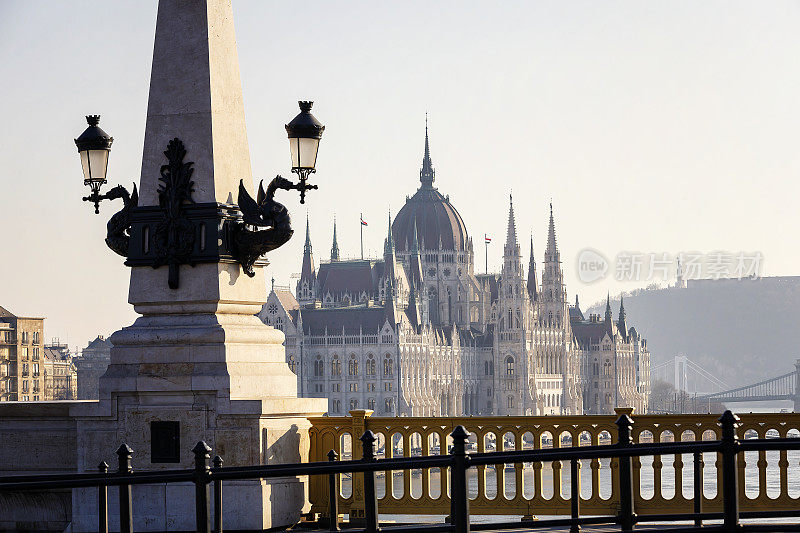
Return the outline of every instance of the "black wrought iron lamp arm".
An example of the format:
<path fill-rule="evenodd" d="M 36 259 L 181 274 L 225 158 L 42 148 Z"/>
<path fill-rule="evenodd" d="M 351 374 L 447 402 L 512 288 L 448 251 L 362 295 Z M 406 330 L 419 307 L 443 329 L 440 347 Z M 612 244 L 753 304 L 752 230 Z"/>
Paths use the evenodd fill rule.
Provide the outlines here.
<path fill-rule="evenodd" d="M 91 194 L 82 198 L 82 200 L 94 203 L 95 209 L 95 213 L 99 215 L 99 205 L 102 200 L 112 200 L 120 198 L 130 198 L 131 194 L 123 185 L 118 185 L 110 189 L 108 193 L 100 194 L 99 187 L 92 186 L 92 190 Z"/>
<path fill-rule="evenodd" d="M 299 176 L 300 183 L 293 188 L 295 188 L 300 191 L 300 203 L 304 204 L 305 195 L 307 190 L 317 190 L 319 186 L 315 185 L 311 185 L 307 184 L 307 179 L 310 174 L 316 171 L 313 169 L 295 169 L 291 170 Z"/>

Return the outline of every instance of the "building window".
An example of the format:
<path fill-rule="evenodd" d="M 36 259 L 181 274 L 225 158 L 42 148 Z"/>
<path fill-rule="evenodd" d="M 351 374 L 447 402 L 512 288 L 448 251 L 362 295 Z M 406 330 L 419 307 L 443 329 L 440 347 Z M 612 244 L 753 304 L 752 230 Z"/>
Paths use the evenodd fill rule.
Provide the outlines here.
<path fill-rule="evenodd" d="M 386 414 L 392 414 L 394 410 L 393 402 L 393 398 L 386 398 L 385 401 L 384 409 Z"/>
<path fill-rule="evenodd" d="M 375 399 L 373 398 L 369 398 L 367 401 L 367 408 L 374 411 L 375 407 Z"/>
<path fill-rule="evenodd" d="M 506 365 L 506 372 L 507 376 L 513 376 L 514 374 L 514 359 L 512 356 L 508 356 L 505 361 Z"/>
<path fill-rule="evenodd" d="M 288 364 L 290 368 L 293 373 L 297 374 L 296 367 L 297 364 L 295 360 L 294 356 L 290 355 L 288 358 Z"/>
<path fill-rule="evenodd" d="M 492 397 L 492 388 L 490 387 L 488 388 L 487 389 L 487 397 Z"/>
<path fill-rule="evenodd" d="M 507 399 L 507 406 L 509 409 L 514 407 L 514 401 L 512 396 L 508 396 Z"/>
<path fill-rule="evenodd" d="M 384 358 L 383 366 L 384 364 L 383 372 L 385 376 L 389 376 L 393 375 L 393 361 L 390 354 L 386 354 Z"/>
<path fill-rule="evenodd" d="M 349 386 L 349 391 L 352 392 L 358 392 L 358 383 L 350 383 Z"/>
<path fill-rule="evenodd" d="M 275 303 L 271 303 L 268 307 L 268 313 L 271 315 L 276 315 L 278 311 L 278 307 Z"/>
<path fill-rule="evenodd" d="M 358 376 L 358 361 L 355 354 L 351 354 L 350 358 L 348 362 L 348 375 L 353 376 Z"/>
<path fill-rule="evenodd" d="M 374 382 L 370 382 L 368 383 L 367 384 L 367 391 L 370 392 L 374 392 L 376 388 Z"/>
<path fill-rule="evenodd" d="M 375 360 L 373 354 L 368 354 L 368 358 L 366 364 L 366 375 L 370 376 L 374 376 L 376 372 L 376 365 Z"/>
<path fill-rule="evenodd" d="M 337 413 L 341 411 L 341 404 L 340 400 L 336 399 L 332 400 L 331 401 L 331 411 Z"/>
<path fill-rule="evenodd" d="M 333 357 L 331 364 L 331 374 L 334 376 L 341 376 L 341 364 L 339 359 L 338 354 L 334 354 Z"/>
<path fill-rule="evenodd" d="M 493 361 L 489 361 L 489 375 L 494 375 L 494 370 Z"/>
<path fill-rule="evenodd" d="M 350 410 L 353 410 L 358 409 L 358 400 L 356 399 L 351 399 L 350 402 Z"/>
<path fill-rule="evenodd" d="M 275 322 L 275 328 L 279 330 L 283 331 L 283 318 L 281 317 L 276 317 Z"/>
<path fill-rule="evenodd" d="M 314 363 L 314 377 L 324 377 L 324 362 L 319 354 L 318 354 Z"/>
<path fill-rule="evenodd" d="M 385 382 L 384 385 L 384 390 L 387 391 L 392 391 L 392 382 Z"/>

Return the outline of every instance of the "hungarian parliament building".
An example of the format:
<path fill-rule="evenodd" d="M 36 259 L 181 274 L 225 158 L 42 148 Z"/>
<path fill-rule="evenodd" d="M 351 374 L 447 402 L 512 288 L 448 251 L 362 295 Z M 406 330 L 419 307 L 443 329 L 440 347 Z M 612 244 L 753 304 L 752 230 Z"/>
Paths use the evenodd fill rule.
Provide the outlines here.
<path fill-rule="evenodd" d="M 477 274 L 474 267 L 474 243 L 458 210 L 436 189 L 427 131 L 419 187 L 388 226 L 382 259 L 341 260 L 335 229 L 329 261 L 316 266 L 307 222 L 301 273 L 294 294 L 287 288 L 273 288 L 259 316 L 267 324 L 284 331 L 287 362 L 297 377 L 300 396 L 328 398 L 328 413 L 333 416 L 357 409 L 370 409 L 380 416 L 541 415 L 614 414 L 614 407 L 634 407 L 637 413 L 646 413 L 650 392 L 650 357 L 645 340 L 628 323 L 622 301 L 615 320 L 609 301 L 603 315 L 583 315 L 577 300 L 571 306 L 566 291 L 551 204 L 546 248 L 540 271 L 534 257 L 533 240 L 526 272 L 515 225 L 513 201 L 510 205 L 501 273 Z"/>

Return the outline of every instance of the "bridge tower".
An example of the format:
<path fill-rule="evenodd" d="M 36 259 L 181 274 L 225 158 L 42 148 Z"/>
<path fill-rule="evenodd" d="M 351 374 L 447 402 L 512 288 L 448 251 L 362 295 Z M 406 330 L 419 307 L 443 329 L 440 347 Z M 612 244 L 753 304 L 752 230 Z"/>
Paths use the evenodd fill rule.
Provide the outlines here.
<path fill-rule="evenodd" d="M 688 393 L 687 370 L 688 363 L 686 355 L 676 355 L 674 359 L 674 383 L 675 389 L 679 392 Z"/>
<path fill-rule="evenodd" d="M 800 359 L 797 359 L 795 363 L 795 374 L 794 378 L 795 386 L 794 397 L 793 401 L 794 405 L 793 411 L 796 413 L 800 412 Z"/>

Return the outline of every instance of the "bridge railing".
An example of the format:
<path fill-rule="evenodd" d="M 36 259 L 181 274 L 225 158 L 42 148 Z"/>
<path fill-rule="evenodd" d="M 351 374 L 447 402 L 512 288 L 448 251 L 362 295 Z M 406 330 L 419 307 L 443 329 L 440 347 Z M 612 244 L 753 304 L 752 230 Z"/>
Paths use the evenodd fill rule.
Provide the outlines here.
<path fill-rule="evenodd" d="M 448 435 L 460 424 L 470 433 L 467 448 L 470 453 L 503 452 L 598 446 L 618 441 L 617 416 L 629 413 L 634 421 L 632 437 L 635 444 L 656 444 L 676 442 L 719 441 L 722 436 L 717 415 L 633 415 L 630 409 L 618 409 L 616 415 L 422 418 L 412 417 L 372 417 L 369 410 L 351 411 L 351 417 L 312 417 L 310 460 L 322 461 L 330 449 L 346 459 L 360 459 L 361 453 L 357 439 L 368 429 L 377 436 L 378 458 L 433 457 L 447 454 L 452 441 Z M 512 462 L 479 465 L 467 474 L 471 513 L 488 515 L 568 515 L 571 510 L 572 475 L 569 464 L 557 459 L 550 461 Z M 683 452 L 632 457 L 634 503 L 638 513 L 690 513 L 698 506 L 713 513 L 723 509 L 721 455 L 710 451 L 697 454 Z M 777 450 L 755 449 L 741 453 L 737 468 L 739 500 L 743 511 L 797 509 L 800 504 L 800 481 L 800 465 L 800 452 L 788 449 Z M 408 471 L 379 471 L 377 492 L 382 513 L 446 515 L 450 514 L 449 477 L 438 468 L 419 467 Z M 579 460 L 576 478 L 580 486 L 580 509 L 589 514 L 614 514 L 619 508 L 618 458 L 595 458 Z M 800 414 L 750 414 L 741 416 L 740 439 L 800 438 Z M 356 518 L 364 517 L 363 488 L 359 479 L 341 476 L 338 508 Z M 325 515 L 329 503 L 327 479 L 313 478 L 309 481 L 312 511 Z M 694 489 L 697 475 L 701 489 L 697 498 Z"/>
<path fill-rule="evenodd" d="M 740 441 L 736 429 L 745 427 L 736 416 L 728 411 L 717 420 L 720 439 L 708 441 L 635 443 L 636 423 L 624 412 L 615 422 L 616 436 L 615 442 L 578 446 L 469 453 L 470 435 L 461 424 L 444 436 L 440 446 L 449 452 L 420 457 L 388 458 L 379 459 L 375 454 L 380 451 L 378 439 L 371 430 L 365 430 L 356 444 L 342 450 L 346 455 L 340 459 L 334 450 L 329 450 L 326 460 L 300 464 L 223 467 L 221 457 L 211 458 L 211 449 L 201 440 L 193 449 L 195 464 L 194 469 L 142 472 L 133 472 L 131 465 L 132 450 L 124 443 L 117 451 L 119 466 L 117 472 L 110 473 L 106 463 L 99 464 L 99 473 L 0 477 L 0 493 L 97 487 L 97 530 L 106 533 L 109 529 L 108 486 L 115 487 L 118 495 L 118 529 L 125 533 L 133 532 L 135 515 L 142 510 L 133 508 L 132 491 L 143 485 L 158 485 L 174 483 L 193 484 L 195 524 L 197 532 L 210 533 L 223 531 L 223 493 L 225 482 L 300 476 L 327 480 L 329 531 L 339 531 L 339 476 L 346 474 L 360 482 L 354 494 L 363 504 L 363 515 L 353 514 L 354 505 L 350 505 L 351 525 L 361 519 L 365 532 L 376 533 L 379 529 L 379 512 L 391 512 L 387 498 L 379 499 L 376 487 L 376 473 L 439 469 L 442 475 L 440 501 L 449 495 L 447 513 L 452 517 L 451 524 L 416 525 L 414 531 L 448 531 L 468 533 L 471 527 L 470 516 L 481 512 L 471 508 L 478 497 L 471 496 L 469 474 L 477 469 L 494 467 L 504 471 L 504 465 L 569 463 L 572 479 L 578 480 L 581 461 L 612 459 L 616 492 L 609 500 L 613 503 L 601 514 L 584 507 L 580 483 L 571 484 L 569 518 L 497 524 L 482 524 L 474 529 L 509 528 L 541 529 L 553 526 L 570 526 L 571 531 L 578 531 L 580 524 L 618 524 L 622 531 L 632 531 L 636 523 L 694 521 L 694 527 L 683 527 L 681 531 L 708 531 L 700 528 L 705 520 L 722 519 L 722 532 L 766 531 L 762 524 L 741 525 L 740 518 L 776 518 L 800 516 L 798 506 L 783 511 L 773 504 L 757 511 L 739 510 L 743 503 L 739 489 L 741 456 L 748 453 L 800 451 L 800 438 L 758 438 Z M 701 464 L 699 457 L 706 453 L 720 453 L 719 512 L 703 508 L 702 476 L 693 475 L 694 498 L 692 510 L 684 512 L 667 507 L 648 513 L 638 504 L 634 465 L 640 457 L 690 454 L 697 469 Z M 797 531 L 797 525 L 769 525 L 769 531 Z M 685 421 L 703 431 L 702 422 Z M 359 460 L 352 457 L 354 450 L 361 450 Z M 365 423 L 368 416 L 355 417 Z"/>

